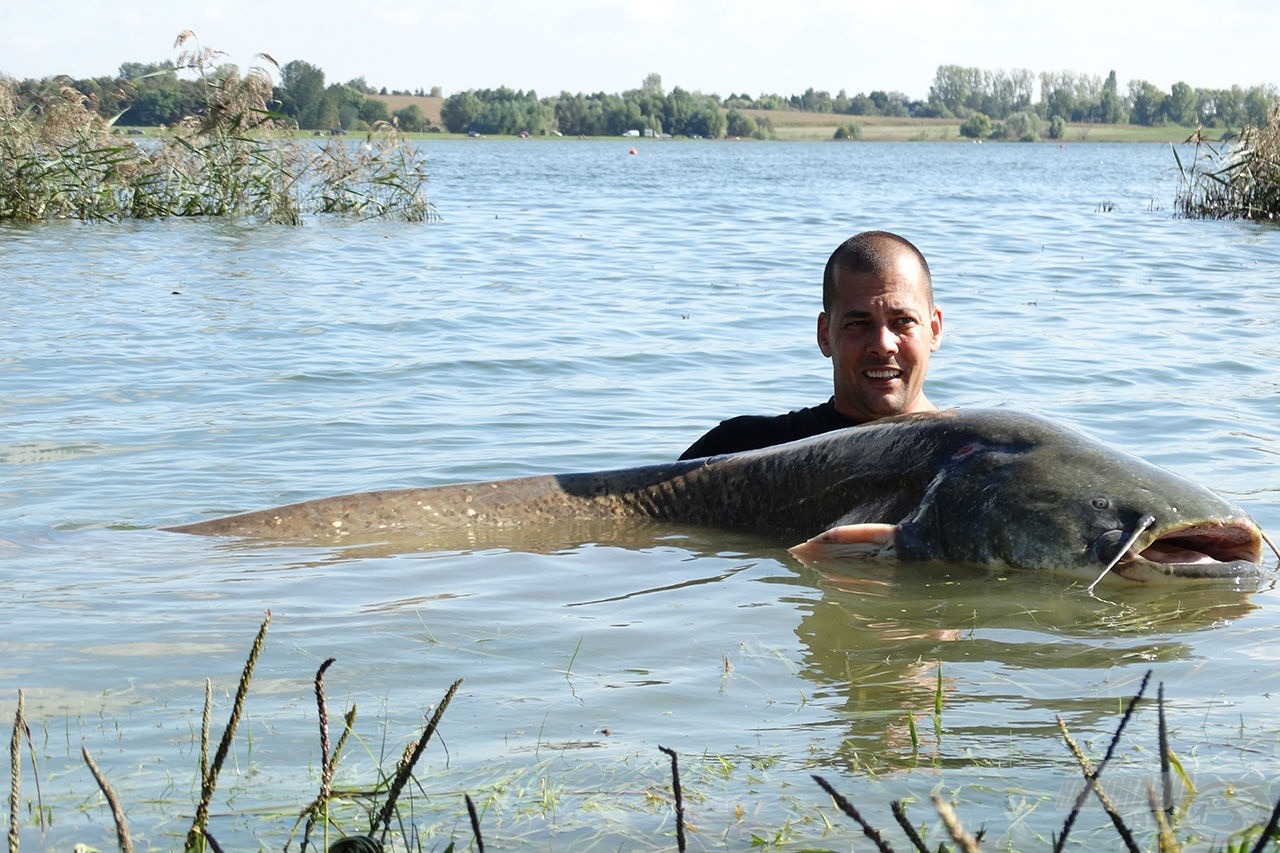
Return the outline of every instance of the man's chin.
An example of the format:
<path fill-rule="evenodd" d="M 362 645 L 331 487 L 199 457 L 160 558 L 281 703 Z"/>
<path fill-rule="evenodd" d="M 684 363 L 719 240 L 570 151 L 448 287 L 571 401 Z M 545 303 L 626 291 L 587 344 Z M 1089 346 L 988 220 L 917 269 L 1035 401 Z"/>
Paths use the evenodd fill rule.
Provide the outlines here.
<path fill-rule="evenodd" d="M 870 420 L 902 414 L 906 409 L 905 400 L 900 394 L 885 394 L 883 395 L 865 395 L 861 401 L 860 409 L 865 413 Z"/>

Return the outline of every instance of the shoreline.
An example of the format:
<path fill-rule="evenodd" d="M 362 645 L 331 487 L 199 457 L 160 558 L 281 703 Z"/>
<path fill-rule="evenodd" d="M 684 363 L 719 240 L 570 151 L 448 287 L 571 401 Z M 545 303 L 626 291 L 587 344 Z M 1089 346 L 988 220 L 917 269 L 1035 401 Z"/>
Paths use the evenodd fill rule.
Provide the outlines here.
<path fill-rule="evenodd" d="M 767 120 L 773 127 L 771 139 L 757 140 L 742 137 L 741 141 L 834 141 L 836 129 L 855 124 L 861 131 L 860 138 L 839 141 L 858 142 L 890 141 L 895 142 L 925 141 L 975 142 L 959 134 L 962 119 L 871 116 L 779 110 L 743 109 L 743 113 L 759 122 Z M 1052 143 L 1084 142 L 1135 142 L 1182 143 L 1198 130 L 1195 126 L 1069 123 L 1061 139 L 1053 139 L 1043 136 L 1037 141 Z M 443 132 L 441 114 L 444 98 L 370 95 L 387 104 L 390 112 L 415 103 L 439 131 L 405 134 L 408 138 L 469 138 L 465 135 Z M 1217 142 L 1231 129 L 1214 128 L 1201 130 L 1205 141 Z M 674 140 L 639 137 L 603 136 L 588 139 L 617 139 L 649 142 Z M 981 142 L 1020 142 L 1015 139 L 1001 140 L 986 139 Z M 531 135 L 535 139 L 563 138 L 553 136 Z M 738 141 L 738 137 L 725 137 L 722 141 Z M 482 138 L 518 138 L 514 136 L 494 136 Z M 363 131 L 349 131 L 353 137 Z"/>

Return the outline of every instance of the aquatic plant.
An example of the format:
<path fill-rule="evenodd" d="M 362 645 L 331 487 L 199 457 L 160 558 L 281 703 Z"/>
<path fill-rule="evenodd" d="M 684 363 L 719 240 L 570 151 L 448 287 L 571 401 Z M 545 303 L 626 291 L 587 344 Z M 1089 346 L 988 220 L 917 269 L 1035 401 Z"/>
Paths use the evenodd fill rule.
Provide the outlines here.
<path fill-rule="evenodd" d="M 216 64 L 221 53 L 199 46 L 190 30 L 179 35 L 174 48 L 182 48 L 177 67 L 197 75 L 203 95 L 203 110 L 148 138 L 122 134 L 114 119 L 102 119 L 91 99 L 65 85 L 20 111 L 13 81 L 0 77 L 0 221 L 151 219 L 182 216 L 212 216 L 299 225 L 307 214 L 336 214 L 365 218 L 382 217 L 424 222 L 436 216 L 425 196 L 425 155 L 405 140 L 393 122 L 378 122 L 362 143 L 335 136 L 319 140 L 298 137 L 271 108 L 272 82 L 266 66 L 276 67 L 270 56 L 242 76 L 233 66 Z"/>
<path fill-rule="evenodd" d="M 299 826 L 305 822 L 299 850 L 317 847 L 311 837 L 318 824 L 323 830 L 324 849 L 332 853 L 376 853 L 388 849 L 420 850 L 433 839 L 429 829 L 424 837 L 410 810 L 403 814 L 399 802 L 428 742 L 432 739 L 462 680 L 455 680 L 437 704 L 420 736 L 408 744 L 392 772 L 383 775 L 371 791 L 342 791 L 333 786 L 334 774 L 354 725 L 356 707 L 344 714 L 341 737 L 331 750 L 329 740 L 329 720 L 323 677 L 334 661 L 331 657 L 321 664 L 314 679 L 320 726 L 319 796 L 301 810 L 284 849 L 289 851 Z M 209 828 L 209 804 L 238 724 L 258 656 L 262 650 L 271 615 L 268 610 L 244 664 L 227 725 L 213 758 L 209 753 L 210 688 L 206 681 L 205 704 L 200 736 L 199 801 L 183 848 L 190 853 L 221 850 Z M 1082 774 L 1081 784 L 1060 830 L 1053 837 L 1054 852 L 1064 849 L 1077 818 L 1089 798 L 1099 800 L 1126 850 L 1141 850 L 1134 831 L 1108 794 L 1102 776 L 1145 693 L 1151 674 L 1149 670 L 1138 690 L 1126 703 L 1100 762 L 1091 761 L 1058 717 L 1059 729 Z M 1171 773 L 1175 770 L 1193 800 L 1195 791 L 1169 745 L 1162 685 L 1157 700 L 1161 791 L 1149 784 L 1146 797 L 1159 851 L 1172 853 L 1203 841 L 1179 826 L 1181 808 L 1174 798 Z M 9 851 L 19 850 L 19 793 L 22 742 L 27 744 L 33 771 L 37 762 L 20 690 L 10 743 L 11 781 Z M 930 798 L 943 830 L 958 851 L 979 851 L 986 829 L 970 832 L 959 817 L 960 804 L 935 792 Z M 672 810 L 676 849 L 686 850 L 688 826 L 679 759 L 675 751 L 659 745 L 658 749 L 670 759 L 670 793 L 654 793 L 654 799 Z M 840 812 L 852 819 L 877 850 L 892 851 L 884 830 L 874 826 L 851 801 L 821 775 L 810 776 Z M 1256 823 L 1232 835 L 1225 850 L 1259 853 L 1270 843 L 1280 841 L 1280 801 L 1265 824 Z M 117 844 L 122 853 L 134 850 L 124 813 L 115 793 L 86 748 L 81 753 L 109 807 L 116 826 Z M 923 829 L 907 817 L 907 801 L 898 798 L 889 804 L 894 820 L 914 851 L 948 850 L 947 845 L 923 839 Z M 485 850 L 480 815 L 469 794 L 462 794 L 476 850 Z M 761 846 L 789 841 L 787 825 L 773 841 L 758 839 Z M 368 801 L 362 815 L 353 816 L 349 808 L 355 800 Z M 935 716 L 941 715 L 940 691 L 935 699 Z M 456 842 L 450 837 L 444 850 L 454 850 Z M 45 808 L 37 807 L 43 826 Z M 834 826 L 822 816 L 828 832 Z"/>
<path fill-rule="evenodd" d="M 1198 131 L 1186 140 L 1196 146 L 1189 166 L 1184 165 L 1176 146 L 1172 149 L 1180 172 L 1180 184 L 1175 204 L 1178 213 L 1189 218 L 1273 220 L 1280 216 L 1280 107 L 1272 109 L 1265 124 L 1261 126 L 1247 125 L 1235 140 L 1221 142 L 1215 147 Z"/>

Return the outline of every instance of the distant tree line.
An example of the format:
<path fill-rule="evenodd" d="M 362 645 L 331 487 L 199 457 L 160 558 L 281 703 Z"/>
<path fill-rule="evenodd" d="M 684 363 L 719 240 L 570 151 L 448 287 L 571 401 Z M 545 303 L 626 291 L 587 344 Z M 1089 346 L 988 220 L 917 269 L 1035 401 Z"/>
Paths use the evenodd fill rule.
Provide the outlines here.
<path fill-rule="evenodd" d="M 455 133 L 614 136 L 628 132 L 714 138 L 726 136 L 769 137 L 774 128 L 762 111 L 801 111 L 856 116 L 961 118 L 965 135 L 1025 138 L 1061 135 L 1066 123 L 1176 125 L 1230 128 L 1266 124 L 1268 110 L 1280 101 L 1275 85 L 1203 90 L 1178 81 L 1166 92 L 1144 80 L 1134 80 L 1121 92 L 1114 70 L 1104 77 L 1068 72 L 994 71 L 955 65 L 938 66 L 927 98 L 914 100 L 901 93 L 879 90 L 851 95 L 811 89 L 795 96 L 731 94 L 726 98 L 676 88 L 664 93 L 660 75 L 650 73 L 639 88 L 618 93 L 562 93 L 541 99 L 533 90 L 477 89 L 453 94 L 443 100 L 441 119 L 445 129 Z M 198 82 L 182 78 L 173 62 L 145 63 L 125 62 L 116 76 L 78 80 L 62 77 L 12 82 L 21 109 L 67 86 L 82 93 L 103 117 L 117 117 L 120 124 L 146 126 L 170 125 L 201 110 Z M 388 95 L 359 78 L 343 83 L 327 83 L 321 68 L 298 59 L 280 67 L 271 108 L 280 118 L 310 131 L 364 130 L 384 120 L 410 131 L 433 129 L 417 104 L 392 112 L 376 95 Z M 229 64 L 224 71 L 231 80 L 239 70 Z"/>
<path fill-rule="evenodd" d="M 1114 70 L 1106 78 L 1069 72 L 1049 72 L 1036 75 L 1026 70 L 992 71 L 946 64 L 938 68 L 926 102 L 915 109 L 912 114 L 967 119 L 980 114 L 993 122 L 1066 122 L 1157 126 L 1168 124 L 1241 129 L 1245 124 L 1266 125 L 1269 110 L 1280 101 L 1280 95 L 1274 85 L 1257 85 L 1245 90 L 1238 85 L 1225 89 L 1194 88 L 1184 82 L 1175 82 L 1167 93 L 1145 79 L 1128 82 L 1127 93 L 1120 93 Z"/>
<path fill-rule="evenodd" d="M 201 88 L 210 82 L 183 78 L 172 60 L 154 63 L 123 62 L 116 77 L 74 79 L 63 76 L 39 80 L 29 79 L 12 82 L 19 109 L 35 106 L 64 87 L 76 90 L 87 98 L 99 114 L 127 126 L 169 126 L 186 116 L 201 115 L 206 99 Z M 389 111 L 385 102 L 370 95 L 387 94 L 385 89 L 378 93 L 360 77 L 345 83 L 326 83 L 322 69 L 303 61 L 291 61 L 279 69 L 280 83 L 274 87 L 271 109 L 278 117 L 306 130 L 366 130 L 381 121 L 395 121 L 403 130 L 416 131 L 427 130 L 431 123 L 416 104 L 397 111 Z M 219 78 L 238 80 L 240 70 L 232 64 L 214 70 L 211 81 L 216 85 Z"/>
<path fill-rule="evenodd" d="M 856 116 L 964 118 L 967 135 L 1001 138 L 1035 138 L 1047 132 L 1050 137 L 1061 137 L 1067 123 L 1205 126 L 1227 128 L 1266 125 L 1269 110 L 1280 101 L 1275 85 L 1196 90 L 1184 82 L 1175 83 L 1167 94 L 1145 80 L 1132 81 L 1122 94 L 1113 70 L 1105 78 L 1068 72 L 992 71 L 946 64 L 938 69 L 926 100 L 913 100 L 899 92 L 874 91 L 852 95 L 807 89 L 803 94 L 790 96 L 732 94 L 723 99 L 715 95 L 693 94 L 678 87 L 664 95 L 659 75 L 650 74 L 640 88 L 617 94 L 561 94 L 541 99 L 532 91 L 470 90 L 446 98 L 441 119 L 450 132 L 615 135 L 631 130 L 689 136 L 767 136 L 773 131 L 770 121 L 758 117 L 760 111 L 801 111 Z"/>
<path fill-rule="evenodd" d="M 659 74 L 649 74 L 640 88 L 617 94 L 598 93 L 589 95 L 564 92 L 554 97 L 539 99 L 534 91 L 514 91 L 505 87 L 494 90 L 471 90 L 450 96 L 443 103 L 441 117 L 446 129 L 453 133 L 514 134 L 522 132 L 543 135 L 550 133 L 587 136 L 617 136 L 632 131 L 656 135 L 719 138 L 729 133 L 752 135 L 760 131 L 759 125 L 741 113 L 729 118 L 716 98 L 688 92 L 678 87 L 664 94 Z"/>

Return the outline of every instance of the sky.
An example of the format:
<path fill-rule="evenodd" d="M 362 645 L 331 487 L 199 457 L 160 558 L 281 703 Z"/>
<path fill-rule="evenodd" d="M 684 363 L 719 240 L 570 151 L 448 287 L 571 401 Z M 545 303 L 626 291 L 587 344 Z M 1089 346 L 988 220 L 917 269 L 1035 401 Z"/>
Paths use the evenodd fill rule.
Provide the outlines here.
<path fill-rule="evenodd" d="M 1066 71 L 1103 77 L 1115 69 L 1122 93 L 1131 80 L 1147 80 L 1165 91 L 1179 80 L 1199 89 L 1280 83 L 1280 4 L 1272 0 L 855 0 L 316 0 L 64 0 L 53 4 L 23 0 L 0 0 L 0 74 L 16 78 L 116 76 L 121 63 L 176 60 L 175 39 L 184 29 L 243 69 L 260 64 L 279 77 L 258 54 L 268 54 L 281 65 L 299 59 L 321 68 L 328 84 L 363 77 L 372 87 L 405 90 L 441 88 L 443 94 L 502 86 L 550 95 L 563 91 L 616 93 L 639 87 L 649 73 L 661 75 L 663 87 L 713 94 L 799 94 L 808 88 L 852 94 L 882 90 L 925 99 L 938 66 L 947 64 L 994 70 Z"/>

